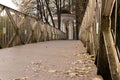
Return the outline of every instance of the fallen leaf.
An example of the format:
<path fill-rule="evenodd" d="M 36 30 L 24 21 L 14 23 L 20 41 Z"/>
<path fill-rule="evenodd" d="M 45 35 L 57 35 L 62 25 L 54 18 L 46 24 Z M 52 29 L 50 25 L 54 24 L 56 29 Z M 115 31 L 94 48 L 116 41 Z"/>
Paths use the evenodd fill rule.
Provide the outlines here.
<path fill-rule="evenodd" d="M 57 72 L 57 70 L 48 70 L 49 73 L 53 73 Z"/>
<path fill-rule="evenodd" d="M 74 65 L 78 64 L 82 64 L 84 62 L 82 60 L 78 60 L 72 63 Z"/>
<path fill-rule="evenodd" d="M 101 78 L 94 78 L 91 80 L 104 80 Z"/>
<path fill-rule="evenodd" d="M 13 79 L 14 80 L 28 80 L 28 77 L 21 77 L 23 78 Z"/>
<path fill-rule="evenodd" d="M 73 73 L 69 73 L 69 76 L 72 78 L 79 75 L 77 74 L 79 73 L 71 72 Z"/>

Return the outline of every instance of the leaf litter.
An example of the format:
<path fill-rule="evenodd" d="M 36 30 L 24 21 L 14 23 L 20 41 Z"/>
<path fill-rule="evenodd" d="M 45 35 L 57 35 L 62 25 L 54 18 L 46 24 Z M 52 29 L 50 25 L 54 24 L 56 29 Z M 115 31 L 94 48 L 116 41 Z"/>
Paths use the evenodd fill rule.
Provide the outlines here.
<path fill-rule="evenodd" d="M 73 66 L 68 69 L 61 71 L 60 71 L 53 69 L 49 69 L 45 70 L 45 68 L 42 63 L 42 61 L 32 61 L 31 64 L 33 65 L 30 66 L 29 64 L 26 69 L 27 71 L 30 67 L 34 73 L 39 74 L 40 71 L 47 71 L 48 73 L 52 73 L 56 74 L 59 73 L 60 74 L 61 73 L 67 77 L 73 78 L 78 77 L 87 76 L 87 74 L 89 74 L 92 70 L 92 66 L 94 66 L 90 64 L 93 63 L 94 59 L 94 57 L 92 54 L 91 56 L 86 53 L 77 53 L 73 55 L 76 57 L 76 56 L 79 57 L 83 57 L 83 59 L 79 59 L 71 63 L 72 65 L 70 66 Z M 24 78 L 16 79 L 14 80 L 28 80 L 28 77 L 22 77 Z M 102 80 L 98 78 L 99 79 L 96 78 L 91 79 L 94 80 Z M 75 66 L 78 65 L 82 65 L 78 67 Z"/>

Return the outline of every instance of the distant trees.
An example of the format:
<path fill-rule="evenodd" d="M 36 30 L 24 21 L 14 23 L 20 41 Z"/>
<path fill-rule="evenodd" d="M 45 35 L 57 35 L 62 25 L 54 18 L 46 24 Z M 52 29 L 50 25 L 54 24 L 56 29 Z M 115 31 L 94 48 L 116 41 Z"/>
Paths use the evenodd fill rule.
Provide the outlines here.
<path fill-rule="evenodd" d="M 82 19 L 83 19 L 86 8 L 88 1 L 89 0 L 75 0 L 76 2 L 75 1 L 76 5 L 75 3 L 76 7 L 76 11 L 75 9 L 76 13 L 76 29 L 77 31 L 76 30 L 77 38 L 78 39 L 79 32 L 82 21 Z"/>
<path fill-rule="evenodd" d="M 58 27 L 60 30 L 61 22 L 61 13 L 62 9 L 66 9 L 70 11 L 72 10 L 71 7 L 72 9 L 72 4 L 73 0 L 42 0 L 46 2 L 46 8 L 47 6 L 46 10 L 47 9 L 49 13 L 49 15 L 51 18 L 51 20 L 53 24 L 54 27 L 55 25 L 53 19 L 53 15 L 56 14 L 57 14 L 58 22 Z M 39 1 L 40 3 L 40 0 Z"/>
<path fill-rule="evenodd" d="M 37 15 L 35 14 L 36 10 L 36 6 L 35 6 L 37 2 L 34 0 L 12 0 L 13 3 L 16 4 L 19 10 L 20 11 L 24 13 L 26 13 L 30 15 Z"/>
<path fill-rule="evenodd" d="M 55 24 L 53 19 L 53 15 L 56 14 L 58 19 L 58 27 L 60 30 L 61 22 L 61 13 L 63 9 L 69 10 L 70 13 L 75 14 L 76 18 L 75 21 L 76 19 L 76 27 L 77 31 L 76 32 L 78 36 L 80 26 L 82 21 L 83 16 L 86 8 L 86 3 L 87 5 L 88 0 L 12 0 L 19 8 L 19 10 L 30 15 L 38 17 L 38 19 L 42 20 L 42 21 L 47 23 L 55 27 Z"/>
<path fill-rule="evenodd" d="M 55 24 L 53 20 L 53 14 L 54 14 L 56 13 L 58 17 L 58 27 L 60 30 L 61 20 L 61 12 L 62 8 L 66 8 L 66 9 L 70 10 L 72 5 L 72 0 L 11 0 L 20 8 L 18 9 L 24 13 L 26 13 L 33 16 L 36 16 L 41 20 L 47 23 L 53 25 L 51 26 L 55 26 Z"/>

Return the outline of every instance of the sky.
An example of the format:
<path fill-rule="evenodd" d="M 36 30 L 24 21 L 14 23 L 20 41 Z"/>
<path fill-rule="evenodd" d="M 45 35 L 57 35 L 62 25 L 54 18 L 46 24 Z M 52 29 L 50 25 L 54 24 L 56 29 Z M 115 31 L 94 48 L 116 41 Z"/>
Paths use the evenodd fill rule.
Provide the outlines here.
<path fill-rule="evenodd" d="M 0 0 L 0 4 L 2 4 L 9 7 L 14 8 L 12 9 L 17 9 L 17 8 L 12 2 L 12 0 Z"/>

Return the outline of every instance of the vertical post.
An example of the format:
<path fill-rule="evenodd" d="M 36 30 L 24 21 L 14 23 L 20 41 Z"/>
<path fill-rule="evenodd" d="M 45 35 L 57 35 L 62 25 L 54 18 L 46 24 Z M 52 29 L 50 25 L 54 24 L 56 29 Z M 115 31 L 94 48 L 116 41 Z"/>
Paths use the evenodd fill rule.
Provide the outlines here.
<path fill-rule="evenodd" d="M 61 17 L 61 21 L 60 25 L 61 23 L 60 30 L 63 31 L 63 19 Z"/>
<path fill-rule="evenodd" d="M 97 65 L 98 69 L 98 73 L 102 75 L 105 79 L 110 80 L 119 80 L 120 78 L 119 78 L 120 76 L 118 70 L 119 72 L 119 67 L 118 69 L 119 65 L 118 67 L 119 62 L 118 60 L 116 51 L 113 39 L 111 32 L 111 16 L 108 15 L 104 16 L 106 15 L 102 16 L 101 25 L 100 36 L 99 47 L 98 60 Z M 116 6 L 116 4 L 113 5 Z M 103 4 L 102 6 L 104 6 Z"/>
<path fill-rule="evenodd" d="M 7 23 L 7 18 L 6 20 L 7 16 L 5 11 L 5 19 L 4 26 L 4 30 L 5 40 L 5 44 L 4 44 L 6 47 L 6 39 L 7 33 L 6 35 Z"/>
<path fill-rule="evenodd" d="M 66 29 L 65 20 L 63 21 L 62 19 L 61 24 L 62 22 L 63 32 L 66 33 Z"/>
<path fill-rule="evenodd" d="M 117 0 L 116 0 L 115 7 L 115 39 L 114 37 L 115 40 L 114 41 L 116 45 L 116 35 L 117 37 L 116 33 L 117 23 L 117 17 L 118 13 L 117 15 L 118 10 L 117 12 L 118 8 L 117 9 L 118 5 L 117 7 L 118 3 Z"/>
<path fill-rule="evenodd" d="M 74 23 L 76 23 L 74 19 L 73 24 L 73 28 L 74 32 L 73 30 L 74 36 L 73 35 L 75 41 L 76 40 L 77 40 L 76 28 L 76 24 Z"/>
<path fill-rule="evenodd" d="M 73 23 L 71 19 L 69 22 L 69 40 L 73 40 Z"/>

